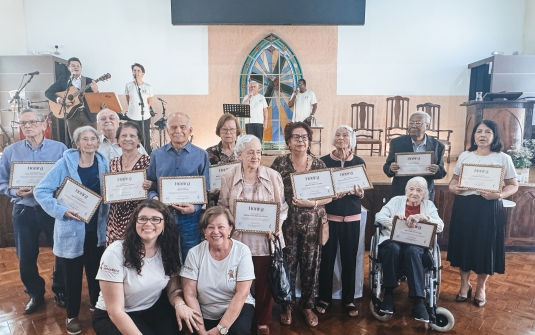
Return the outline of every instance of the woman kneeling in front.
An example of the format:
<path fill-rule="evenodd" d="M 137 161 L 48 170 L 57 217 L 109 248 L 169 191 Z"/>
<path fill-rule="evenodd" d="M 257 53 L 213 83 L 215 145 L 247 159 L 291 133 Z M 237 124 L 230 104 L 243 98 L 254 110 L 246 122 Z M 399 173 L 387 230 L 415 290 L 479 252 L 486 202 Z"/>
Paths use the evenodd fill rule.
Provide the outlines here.
<path fill-rule="evenodd" d="M 101 291 L 93 317 L 93 327 L 97 335 L 142 334 L 177 334 L 182 328 L 182 319 L 191 331 L 201 320 L 200 313 L 188 307 L 183 300 L 179 274 L 180 266 L 177 247 L 178 233 L 174 220 L 166 206 L 156 200 L 145 200 L 134 211 L 127 226 L 124 241 L 115 241 L 104 252 L 96 279 L 100 280 Z M 162 294 L 165 288 L 167 294 Z"/>
<path fill-rule="evenodd" d="M 202 313 L 203 319 L 198 325 L 198 334 L 218 335 L 223 334 L 237 335 L 250 334 L 255 302 L 250 293 L 251 284 L 255 277 L 251 251 L 245 244 L 230 238 L 235 227 L 233 217 L 227 208 L 220 206 L 208 208 L 199 221 L 199 228 L 203 232 L 205 240 L 190 250 L 180 274 L 183 279 L 184 295 L 187 305 Z"/>
<path fill-rule="evenodd" d="M 406 188 L 406 195 L 393 197 L 376 215 L 375 221 L 383 226 L 379 243 L 379 257 L 382 263 L 383 277 L 383 284 L 385 291 L 380 308 L 381 313 L 394 314 L 394 306 L 393 289 L 397 287 L 402 271 L 407 278 L 409 295 L 414 301 L 413 316 L 417 321 L 429 322 L 429 316 L 424 303 L 425 295 L 424 268 L 422 259 L 427 250 L 423 247 L 399 243 L 389 239 L 392 227 L 392 221 L 395 215 L 406 220 L 407 226 L 414 227 L 417 222 L 429 222 L 437 225 L 436 233 L 441 232 L 444 225 L 433 202 L 423 199 L 428 199 L 427 181 L 421 177 L 414 177 L 407 182 Z"/>

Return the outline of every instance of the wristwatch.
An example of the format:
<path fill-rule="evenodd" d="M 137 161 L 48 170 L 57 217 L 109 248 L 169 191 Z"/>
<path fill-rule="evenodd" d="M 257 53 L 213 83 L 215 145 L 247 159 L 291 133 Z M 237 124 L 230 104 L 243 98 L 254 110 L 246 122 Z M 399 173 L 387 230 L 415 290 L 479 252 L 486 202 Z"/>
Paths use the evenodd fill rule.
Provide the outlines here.
<path fill-rule="evenodd" d="M 224 327 L 219 324 L 217 326 L 218 331 L 223 335 L 224 335 L 228 334 L 228 329 Z"/>

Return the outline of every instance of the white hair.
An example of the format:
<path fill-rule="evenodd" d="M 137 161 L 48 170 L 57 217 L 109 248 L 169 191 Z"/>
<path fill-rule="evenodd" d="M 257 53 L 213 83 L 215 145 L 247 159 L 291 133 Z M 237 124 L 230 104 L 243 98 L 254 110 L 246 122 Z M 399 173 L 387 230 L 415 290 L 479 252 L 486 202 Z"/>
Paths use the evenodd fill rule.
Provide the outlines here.
<path fill-rule="evenodd" d="M 410 115 L 409 120 L 414 115 L 420 115 L 425 117 L 425 122 L 430 125 L 431 123 L 431 116 L 427 113 L 423 111 L 415 111 Z"/>
<path fill-rule="evenodd" d="M 261 143 L 259 139 L 256 136 L 249 134 L 241 136 L 237 141 L 234 150 L 235 154 L 237 155 L 243 152 L 244 151 L 247 144 L 248 143 L 253 140 L 255 140 L 259 142 L 257 143 Z"/>
<path fill-rule="evenodd" d="M 100 111 L 99 112 L 97 115 L 97 120 L 99 120 L 101 115 L 105 112 L 109 112 L 108 111 L 113 113 L 118 120 L 118 118 L 117 113 L 114 111 L 110 109 L 106 108 L 105 108 Z"/>
<path fill-rule="evenodd" d="M 78 146 L 80 138 L 83 132 L 88 131 L 89 131 L 93 132 L 97 139 L 99 138 L 99 134 L 98 134 L 97 130 L 90 126 L 81 126 L 83 127 L 76 128 L 73 134 L 73 139 L 74 143 Z"/>
<path fill-rule="evenodd" d="M 23 109 L 20 114 L 19 117 L 23 115 L 24 114 L 28 113 L 32 113 L 37 117 L 38 121 L 42 122 L 46 121 L 45 120 L 44 116 L 40 113 L 39 113 L 33 109 L 29 108 L 25 109 Z"/>
<path fill-rule="evenodd" d="M 405 193 L 407 193 L 407 190 L 409 186 L 409 184 L 417 183 L 418 184 L 424 189 L 424 197 L 423 199 L 425 200 L 429 198 L 429 194 L 427 180 L 422 177 L 418 176 L 410 179 L 407 183 L 405 189 Z"/>
<path fill-rule="evenodd" d="M 354 129 L 347 125 L 341 125 L 336 128 L 333 138 L 332 143 L 333 147 L 335 145 L 336 137 L 336 132 L 341 129 L 344 129 L 348 131 L 349 133 L 350 143 L 350 149 L 353 149 L 356 145 L 357 140 L 356 137 L 356 133 Z"/>
<path fill-rule="evenodd" d="M 169 115 L 167 120 L 171 119 L 171 117 L 176 116 L 176 117 L 181 116 L 182 116 L 186 118 L 188 127 L 191 128 L 191 122 L 190 118 L 187 114 L 180 112 L 176 112 Z"/>

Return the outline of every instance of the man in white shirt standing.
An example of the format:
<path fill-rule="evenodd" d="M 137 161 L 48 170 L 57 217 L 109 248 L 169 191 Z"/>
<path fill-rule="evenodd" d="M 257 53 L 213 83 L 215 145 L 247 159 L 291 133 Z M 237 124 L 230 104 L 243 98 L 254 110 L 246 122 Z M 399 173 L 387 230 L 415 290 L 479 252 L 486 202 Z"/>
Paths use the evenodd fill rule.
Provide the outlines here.
<path fill-rule="evenodd" d="M 127 83 L 125 89 L 125 93 L 128 105 L 128 110 L 126 115 L 129 120 L 136 122 L 139 126 L 144 131 L 143 135 L 145 142 L 141 144 L 150 149 L 150 145 L 151 105 L 154 94 L 151 85 L 143 81 L 143 78 L 145 73 L 145 69 L 140 63 L 134 63 L 131 67 L 134 80 Z M 143 101 L 144 107 L 144 113 L 142 118 L 138 87 L 139 87 Z M 142 121 L 144 121 L 144 125 L 142 125 Z"/>
<path fill-rule="evenodd" d="M 304 121 L 310 125 L 312 117 L 315 113 L 317 108 L 317 102 L 315 94 L 311 90 L 307 90 L 305 78 L 298 81 L 298 91 L 296 89 L 287 105 L 291 108 L 294 107 L 292 122 Z"/>
<path fill-rule="evenodd" d="M 243 100 L 242 104 L 250 104 L 250 118 L 249 123 L 246 124 L 246 133 L 253 135 L 257 137 L 263 142 L 263 132 L 267 129 L 268 111 L 267 109 L 268 105 L 264 96 L 258 93 L 259 87 L 258 82 L 252 81 L 249 84 L 249 95 Z"/>

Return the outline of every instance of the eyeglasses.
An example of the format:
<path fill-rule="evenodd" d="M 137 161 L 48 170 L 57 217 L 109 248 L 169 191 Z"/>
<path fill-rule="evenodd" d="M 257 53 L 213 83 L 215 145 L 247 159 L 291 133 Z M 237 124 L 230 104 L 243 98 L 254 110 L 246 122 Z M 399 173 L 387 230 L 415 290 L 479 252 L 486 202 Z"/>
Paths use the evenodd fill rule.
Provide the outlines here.
<path fill-rule="evenodd" d="M 36 126 L 37 123 L 42 122 L 44 121 L 33 120 L 29 120 L 31 121 L 21 121 L 17 123 L 22 127 L 27 126 L 25 125 L 30 125 L 28 126 L 32 127 Z"/>
<path fill-rule="evenodd" d="M 152 224 L 157 224 L 161 223 L 164 219 L 160 217 L 150 217 L 150 218 L 142 216 L 137 218 L 137 223 L 142 224 L 148 223 L 149 219 Z"/>
<path fill-rule="evenodd" d="M 296 141 L 301 141 L 306 142 L 310 139 L 309 138 L 308 134 L 302 135 L 296 134 L 292 134 L 290 138 Z"/>
<path fill-rule="evenodd" d="M 220 130 L 224 133 L 234 134 L 235 133 L 237 129 L 235 128 L 221 128 Z"/>
<path fill-rule="evenodd" d="M 417 121 L 415 122 L 408 122 L 408 125 L 410 126 L 417 125 L 415 126 L 420 126 L 426 122 Z"/>

